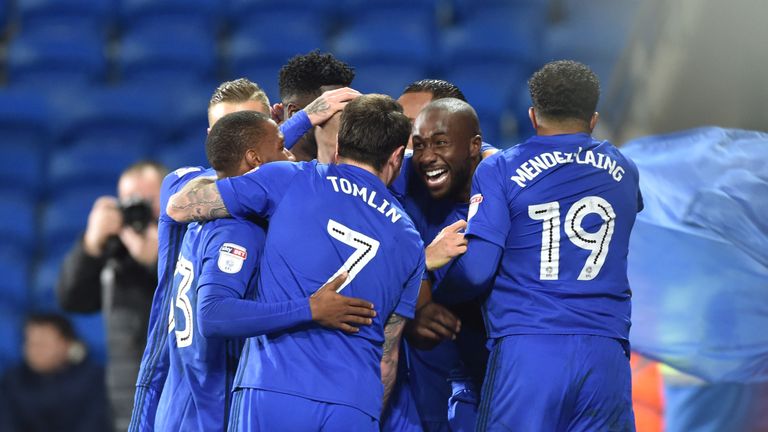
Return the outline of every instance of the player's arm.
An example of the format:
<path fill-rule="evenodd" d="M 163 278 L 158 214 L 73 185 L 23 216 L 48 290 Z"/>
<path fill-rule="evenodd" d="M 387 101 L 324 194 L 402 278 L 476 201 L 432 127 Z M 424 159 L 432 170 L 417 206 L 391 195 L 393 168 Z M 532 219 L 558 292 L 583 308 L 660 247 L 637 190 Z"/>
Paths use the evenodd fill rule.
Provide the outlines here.
<path fill-rule="evenodd" d="M 188 182 L 182 189 L 170 198 L 166 210 L 169 216 L 177 222 L 184 223 L 188 223 L 194 221 L 204 221 L 231 216 L 225 206 L 217 186 L 214 178 L 206 177 L 201 177 Z"/>
<path fill-rule="evenodd" d="M 381 371 L 382 383 L 384 387 L 383 402 L 383 407 L 386 407 L 396 381 L 398 365 L 400 341 L 404 327 L 407 319 L 393 312 L 384 328 L 384 338 L 383 353 L 381 363 Z"/>
<path fill-rule="evenodd" d="M 453 304 L 468 301 L 485 293 L 491 286 L 498 268 L 502 254 L 502 247 L 481 238 L 470 237 L 466 253 L 452 263 L 446 275 L 437 288 L 435 296 L 438 302 L 446 304 Z"/>
<path fill-rule="evenodd" d="M 304 134 L 311 130 L 312 126 L 317 126 L 325 123 L 336 113 L 341 111 L 349 101 L 351 101 L 361 94 L 352 88 L 345 87 L 343 88 L 327 91 L 322 94 L 315 100 L 281 124 L 280 129 L 284 136 L 284 144 L 287 149 L 291 149 L 300 139 Z"/>
<path fill-rule="evenodd" d="M 376 314 L 372 304 L 364 300 L 344 296 L 335 292 L 343 283 L 347 276 L 344 272 L 324 285 L 309 298 L 300 299 L 276 303 L 265 303 L 242 299 L 236 290 L 220 284 L 208 284 L 199 288 L 198 317 L 201 333 L 206 337 L 239 338 L 277 332 L 314 321 L 322 326 L 341 330 L 349 334 L 358 333 L 358 325 L 370 325 Z"/>

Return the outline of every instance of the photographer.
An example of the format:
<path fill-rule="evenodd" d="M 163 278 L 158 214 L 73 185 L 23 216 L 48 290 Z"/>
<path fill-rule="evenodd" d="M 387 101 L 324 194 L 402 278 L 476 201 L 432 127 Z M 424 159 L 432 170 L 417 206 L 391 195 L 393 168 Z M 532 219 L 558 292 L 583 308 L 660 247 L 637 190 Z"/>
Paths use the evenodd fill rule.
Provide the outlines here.
<path fill-rule="evenodd" d="M 57 287 L 58 301 L 65 311 L 82 313 L 103 312 L 106 328 L 108 354 L 107 371 L 107 385 L 116 429 L 126 430 L 130 419 L 136 379 L 147 332 L 147 323 L 154 290 L 157 283 L 156 267 L 158 250 L 157 224 L 161 181 L 168 171 L 162 166 L 153 162 L 140 162 L 129 167 L 122 173 L 118 185 L 118 198 L 105 196 L 96 200 L 89 216 L 86 232 L 69 253 L 62 265 Z"/>

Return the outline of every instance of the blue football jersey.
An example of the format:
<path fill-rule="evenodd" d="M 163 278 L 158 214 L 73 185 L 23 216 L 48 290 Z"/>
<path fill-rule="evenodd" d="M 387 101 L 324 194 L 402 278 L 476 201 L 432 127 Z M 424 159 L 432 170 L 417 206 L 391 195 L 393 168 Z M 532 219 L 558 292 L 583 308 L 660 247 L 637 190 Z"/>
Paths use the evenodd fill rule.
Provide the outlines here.
<path fill-rule="evenodd" d="M 189 181 L 200 176 L 215 176 L 215 171 L 199 167 L 185 167 L 168 174 L 162 182 L 160 194 L 160 214 L 158 222 L 158 284 L 154 294 L 148 326 L 148 334 L 139 372 L 133 412 L 129 432 L 151 429 L 161 391 L 166 380 L 168 367 L 167 340 L 169 329 L 168 316 L 173 280 L 173 273 L 187 226 L 176 222 L 168 216 L 165 210 L 170 197 L 181 189 Z"/>
<path fill-rule="evenodd" d="M 630 324 L 630 289 L 627 278 L 628 242 L 637 212 L 643 207 L 638 185 L 638 173 L 635 165 L 608 142 L 594 140 L 588 133 L 535 137 L 482 161 L 474 175 L 467 233 L 497 245 L 504 250 L 494 285 L 484 305 L 489 337 L 496 338 L 516 334 L 586 334 L 627 340 Z"/>
<path fill-rule="evenodd" d="M 340 289 L 341 294 L 365 299 L 374 304 L 377 315 L 370 326 L 362 326 L 357 334 L 349 335 L 312 324 L 299 328 L 249 339 L 243 352 L 235 386 L 282 392 L 319 401 L 353 406 L 378 420 L 381 411 L 383 387 L 381 383 L 380 366 L 385 324 L 392 313 L 412 318 L 425 264 L 422 242 L 411 221 L 380 179 L 367 171 L 351 165 L 319 165 L 315 162 L 301 163 L 277 162 L 262 167 L 253 173 L 218 181 L 217 185 L 228 211 L 237 218 L 255 215 L 268 218 L 270 225 L 259 275 L 259 290 L 256 301 L 277 302 L 307 297 L 343 270 L 350 274 Z"/>
<path fill-rule="evenodd" d="M 241 339 L 207 338 L 201 334 L 198 315 L 198 290 L 208 284 L 215 284 L 229 288 L 242 298 L 253 298 L 257 271 L 266 233 L 258 224 L 232 219 L 220 219 L 202 224 L 194 223 L 189 226 L 184 238 L 173 279 L 173 300 L 169 310 L 171 333 L 168 339 L 168 346 L 170 362 L 168 377 L 159 402 L 155 424 L 155 430 L 224 430 L 226 426 L 230 391 L 242 345 Z"/>

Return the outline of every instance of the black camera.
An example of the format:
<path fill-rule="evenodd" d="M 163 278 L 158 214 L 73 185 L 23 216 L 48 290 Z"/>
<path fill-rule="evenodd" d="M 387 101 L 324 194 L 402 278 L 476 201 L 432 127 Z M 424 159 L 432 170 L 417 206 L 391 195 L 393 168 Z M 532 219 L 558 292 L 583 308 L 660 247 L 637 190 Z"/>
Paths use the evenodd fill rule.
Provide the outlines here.
<path fill-rule="evenodd" d="M 154 219 L 151 202 L 138 198 L 120 202 L 119 206 L 123 219 L 123 225 L 131 228 L 138 233 L 143 233 L 149 225 Z"/>

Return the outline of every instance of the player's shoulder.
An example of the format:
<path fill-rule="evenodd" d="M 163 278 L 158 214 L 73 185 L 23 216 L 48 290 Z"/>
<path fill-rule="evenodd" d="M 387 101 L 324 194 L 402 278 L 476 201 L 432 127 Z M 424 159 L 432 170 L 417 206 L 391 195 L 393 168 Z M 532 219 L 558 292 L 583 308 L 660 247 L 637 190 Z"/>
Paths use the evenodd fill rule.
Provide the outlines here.
<path fill-rule="evenodd" d="M 276 162 L 273 162 L 262 165 L 254 171 L 258 176 L 279 178 L 280 179 L 284 179 L 303 174 L 308 174 L 314 172 L 317 165 L 317 161 L 303 162 L 280 161 Z"/>
<path fill-rule="evenodd" d="M 619 148 L 619 147 L 606 140 L 600 141 L 596 140 L 597 144 L 601 151 L 607 155 L 612 159 L 617 161 L 636 177 L 638 176 L 638 170 L 636 165 L 632 159 L 625 155 Z"/>
<path fill-rule="evenodd" d="M 237 244 L 246 249 L 259 246 L 264 242 L 266 235 L 266 231 L 264 226 L 248 220 L 229 218 L 211 220 L 203 224 L 200 229 L 200 235 L 207 249 L 214 248 L 218 249 L 222 244 L 229 243 Z"/>
<path fill-rule="evenodd" d="M 200 166 L 189 166 L 176 169 L 165 176 L 161 185 L 161 192 L 173 194 L 183 187 L 186 183 L 195 178 L 202 176 L 216 176 L 215 171 L 209 168 L 207 169 Z"/>

